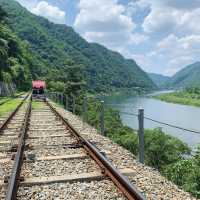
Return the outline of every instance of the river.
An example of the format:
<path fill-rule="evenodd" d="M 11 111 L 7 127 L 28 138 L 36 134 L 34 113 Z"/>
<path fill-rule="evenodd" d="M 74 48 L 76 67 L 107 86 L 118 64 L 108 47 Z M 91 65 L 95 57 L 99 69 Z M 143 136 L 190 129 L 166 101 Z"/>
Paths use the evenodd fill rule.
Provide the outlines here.
<path fill-rule="evenodd" d="M 144 108 L 145 116 L 160 121 L 171 124 L 188 129 L 195 130 L 200 132 L 200 108 L 192 106 L 180 105 L 181 104 L 168 103 L 158 100 L 154 99 L 147 95 L 142 97 L 135 96 L 119 95 L 112 95 L 114 96 L 105 97 L 105 104 L 106 104 L 120 111 L 120 115 L 122 120 L 124 124 L 134 129 L 138 129 L 138 121 L 137 117 L 131 115 L 125 114 L 126 112 L 131 113 L 137 113 L 139 108 Z M 158 124 L 148 120 L 144 121 L 145 128 L 154 128 L 161 127 L 163 131 L 182 140 L 184 142 L 188 144 L 191 148 L 195 149 L 198 143 L 200 144 L 200 134 L 190 132 L 181 130 L 163 125 Z"/>

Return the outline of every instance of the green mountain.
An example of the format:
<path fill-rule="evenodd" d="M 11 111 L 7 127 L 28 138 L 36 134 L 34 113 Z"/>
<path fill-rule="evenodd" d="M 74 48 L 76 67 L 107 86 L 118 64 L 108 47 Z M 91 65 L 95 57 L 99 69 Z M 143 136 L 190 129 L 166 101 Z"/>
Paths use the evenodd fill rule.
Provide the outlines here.
<path fill-rule="evenodd" d="M 155 88 L 155 85 L 145 72 L 135 63 L 135 61 L 126 59 L 118 53 L 109 50 L 99 44 L 89 43 L 78 35 L 72 28 L 65 25 L 58 25 L 50 22 L 45 18 L 34 15 L 21 6 L 21 5 L 13 0 L 0 0 L 0 5 L 8 14 L 8 22 L 9 26 L 16 35 L 26 43 L 37 63 L 36 67 L 31 69 L 32 78 L 42 78 L 48 81 L 49 80 L 53 81 L 62 85 L 68 78 L 68 72 L 67 70 L 68 66 L 80 66 L 83 70 L 84 79 L 90 91 L 103 92 L 108 92 L 123 88 L 131 88 L 138 87 L 146 89 L 150 89 Z"/>
<path fill-rule="evenodd" d="M 170 77 L 159 74 L 152 73 L 148 73 L 149 76 L 152 80 L 157 86 L 158 88 L 163 89 L 167 88 L 169 86 L 171 78 Z"/>
<path fill-rule="evenodd" d="M 9 28 L 4 22 L 6 15 L 6 13 L 0 8 L 0 82 L 11 83 L 9 82 L 14 82 L 18 88 L 23 90 L 25 89 L 29 89 L 31 85 L 31 73 L 30 71 L 33 67 L 33 65 L 36 66 L 38 65 L 34 62 L 34 58 L 32 56 L 25 43 L 23 42 L 14 34 L 12 32 Z"/>
<path fill-rule="evenodd" d="M 171 80 L 171 85 L 174 87 L 181 87 L 200 86 L 200 62 L 196 62 L 196 63 L 190 65 L 181 70 L 174 75 Z"/>

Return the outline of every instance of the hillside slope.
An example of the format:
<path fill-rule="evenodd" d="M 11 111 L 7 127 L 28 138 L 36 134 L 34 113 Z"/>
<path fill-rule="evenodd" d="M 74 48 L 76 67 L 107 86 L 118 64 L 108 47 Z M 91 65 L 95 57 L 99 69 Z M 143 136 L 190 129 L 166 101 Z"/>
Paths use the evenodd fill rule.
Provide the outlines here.
<path fill-rule="evenodd" d="M 196 63 L 190 65 L 181 70 L 174 75 L 171 80 L 171 85 L 174 87 L 181 87 L 198 86 L 199 88 L 200 84 L 200 62 L 196 62 Z"/>
<path fill-rule="evenodd" d="M 12 32 L 9 28 L 4 22 L 4 18 L 6 17 L 6 13 L 0 8 L 0 82 L 9 83 L 14 83 L 18 88 L 19 89 L 25 90 L 30 88 L 31 72 L 32 68 L 33 70 L 33 64 L 35 69 L 36 68 L 38 67 L 37 63 L 32 64 L 34 59 L 33 57 L 30 53 L 25 43 L 23 42 L 14 34 Z"/>
<path fill-rule="evenodd" d="M 159 74 L 152 73 L 148 73 L 149 76 L 155 84 L 156 84 L 158 88 L 162 89 L 167 88 L 170 83 L 171 78 L 170 77 Z"/>
<path fill-rule="evenodd" d="M 85 79 L 90 90 L 93 91 L 105 91 L 107 92 L 122 88 L 128 88 L 139 87 L 147 89 L 151 89 L 155 87 L 155 85 L 145 72 L 141 70 L 139 66 L 132 60 L 125 59 L 118 53 L 111 51 L 100 45 L 96 44 L 90 44 L 78 35 L 72 28 L 65 25 L 58 25 L 50 22 L 44 18 L 33 15 L 13 0 L 0 0 L 0 4 L 9 16 L 9 23 L 12 30 L 22 39 L 28 42 L 31 50 L 38 61 L 44 65 L 43 69 L 38 69 L 34 71 L 34 76 L 47 77 L 47 74 L 55 70 L 57 75 L 64 76 L 65 72 L 65 67 L 70 61 L 75 65 L 82 65 L 85 70 L 84 71 Z"/>

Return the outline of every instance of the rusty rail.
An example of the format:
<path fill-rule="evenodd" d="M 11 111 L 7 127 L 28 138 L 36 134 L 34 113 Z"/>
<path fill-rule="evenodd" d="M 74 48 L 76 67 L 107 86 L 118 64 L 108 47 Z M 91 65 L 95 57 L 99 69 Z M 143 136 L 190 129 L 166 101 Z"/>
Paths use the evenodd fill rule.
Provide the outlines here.
<path fill-rule="evenodd" d="M 79 134 L 69 123 L 63 116 L 61 116 L 59 112 L 47 101 L 46 102 L 47 104 L 56 115 L 61 119 L 63 123 L 71 132 L 77 139 L 77 140 L 83 144 L 83 146 L 88 153 L 96 162 L 100 167 L 101 168 L 103 173 L 110 178 L 113 182 L 127 198 L 127 199 L 132 200 L 145 200 L 145 197 L 134 187 L 132 183 L 115 168 L 99 151 L 97 148 Z"/>
<path fill-rule="evenodd" d="M 1 134 L 3 130 L 4 130 L 7 125 L 15 115 L 26 100 L 28 98 L 29 94 L 27 94 L 27 95 L 21 102 L 17 107 L 9 116 L 3 123 L 0 127 L 0 134 Z"/>
<path fill-rule="evenodd" d="M 6 195 L 6 200 L 15 200 L 17 195 L 18 182 L 19 182 L 20 177 L 21 167 L 23 159 L 23 155 L 25 144 L 25 138 L 27 130 L 29 119 L 31 111 L 31 99 L 33 98 L 30 98 L 24 119 L 24 122 L 21 128 L 20 133 L 20 137 L 17 152 L 15 156 L 14 165 L 12 169 L 11 175 L 8 182 L 8 187 Z"/>

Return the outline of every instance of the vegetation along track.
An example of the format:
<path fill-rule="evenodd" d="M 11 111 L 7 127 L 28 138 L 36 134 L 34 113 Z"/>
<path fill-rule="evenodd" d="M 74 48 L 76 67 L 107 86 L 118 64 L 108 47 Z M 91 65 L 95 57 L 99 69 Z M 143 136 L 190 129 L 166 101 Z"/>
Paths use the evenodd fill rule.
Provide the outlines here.
<path fill-rule="evenodd" d="M 16 108 L 11 114 L 8 114 L 10 115 L 6 118 L 5 119 L 1 117 L 0 120 L 0 135 L 1 133 L 4 129 L 6 126 L 15 115 L 24 103 L 29 96 L 31 94 L 27 94 L 22 100 Z"/>
<path fill-rule="evenodd" d="M 21 127 L 19 123 L 16 128 L 19 132 L 12 133 L 9 128 L 12 124 L 12 119 L 8 125 L 1 137 L 6 137 L 6 141 L 11 137 L 12 142 L 6 149 L 3 145 L 0 156 L 1 154 L 0 162 L 4 168 L 0 169 L 4 178 L 0 183 L 1 199 L 19 199 L 23 200 L 28 199 L 101 199 L 145 199 L 125 177 L 123 173 L 127 175 L 131 173 L 131 169 L 120 169 L 120 172 L 114 168 L 106 158 L 106 152 L 101 152 L 91 143 L 78 134 L 56 110 L 49 102 L 38 102 L 36 108 L 32 108 L 32 102 L 30 97 L 29 102 L 24 104 L 14 117 L 13 120 L 17 119 L 21 120 Z M 19 148 L 12 148 L 17 145 Z"/>

